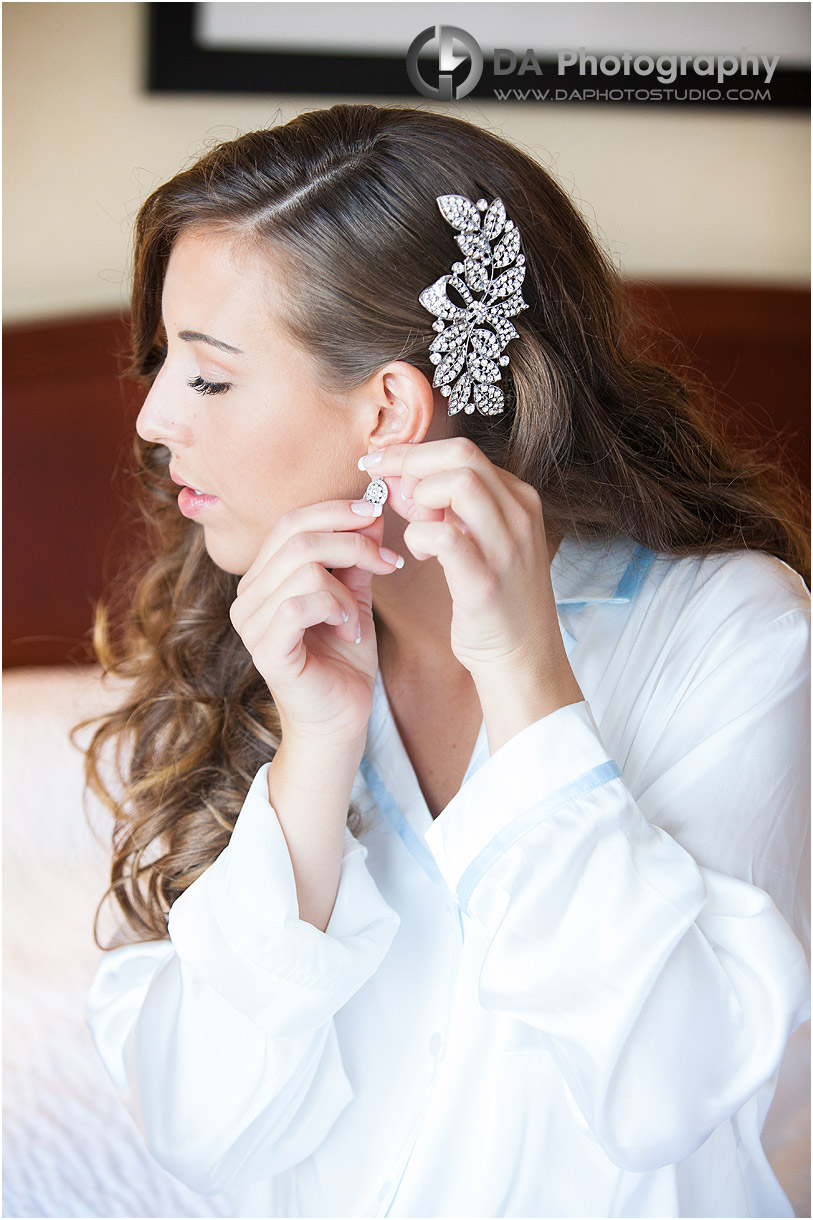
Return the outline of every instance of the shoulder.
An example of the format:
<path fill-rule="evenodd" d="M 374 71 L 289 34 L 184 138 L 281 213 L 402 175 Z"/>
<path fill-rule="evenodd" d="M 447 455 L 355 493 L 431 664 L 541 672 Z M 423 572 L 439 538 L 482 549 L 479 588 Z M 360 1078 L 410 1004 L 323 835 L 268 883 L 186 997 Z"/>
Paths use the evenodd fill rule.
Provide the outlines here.
<path fill-rule="evenodd" d="M 764 654 L 769 647 L 786 647 L 796 665 L 803 661 L 809 633 L 810 595 L 801 577 L 783 561 L 762 552 L 747 550 L 679 557 L 650 551 L 628 539 L 589 541 L 568 538 L 562 543 L 551 567 L 557 609 L 564 628 L 578 643 L 602 654 L 613 653 L 612 665 L 626 666 L 622 660 L 651 664 L 658 657 L 692 664 L 691 657 L 705 656 L 709 663 L 744 646 Z"/>
<path fill-rule="evenodd" d="M 647 585 L 651 597 L 662 604 L 665 600 L 684 605 L 687 613 L 711 615 L 718 621 L 732 615 L 756 623 L 765 623 L 794 612 L 810 616 L 810 594 L 801 576 L 781 560 L 767 554 L 751 550 L 740 550 L 727 553 L 677 558 L 653 554 L 642 587 L 643 593 Z"/>
<path fill-rule="evenodd" d="M 809 612 L 810 594 L 802 578 L 784 562 L 766 553 L 745 549 L 701 555 L 676 556 L 649 550 L 625 537 L 610 540 L 583 540 L 567 537 L 561 543 L 550 569 L 557 606 L 581 609 L 592 604 L 614 604 L 635 609 L 697 610 L 701 604 L 704 612 L 749 614 L 762 621 L 793 611 Z"/>
<path fill-rule="evenodd" d="M 736 655 L 740 658 L 739 665 L 773 666 L 777 672 L 798 674 L 808 661 L 810 629 L 810 595 L 802 578 L 783 561 L 761 552 L 743 550 L 721 554 L 676 558 L 654 554 L 638 593 L 639 604 L 630 610 L 644 634 L 652 627 L 661 638 L 666 657 L 693 656 L 698 667 L 697 677 Z"/>

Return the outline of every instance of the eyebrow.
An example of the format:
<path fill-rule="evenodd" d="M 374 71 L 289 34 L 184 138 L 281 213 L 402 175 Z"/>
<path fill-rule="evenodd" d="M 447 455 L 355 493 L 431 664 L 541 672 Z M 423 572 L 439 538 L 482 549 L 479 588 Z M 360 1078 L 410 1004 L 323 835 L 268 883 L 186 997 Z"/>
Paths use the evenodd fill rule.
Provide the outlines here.
<path fill-rule="evenodd" d="M 235 347 L 204 333 L 192 331 L 182 331 L 178 333 L 179 339 L 189 342 L 204 342 L 228 353 L 235 354 L 244 354 L 241 350 Z"/>

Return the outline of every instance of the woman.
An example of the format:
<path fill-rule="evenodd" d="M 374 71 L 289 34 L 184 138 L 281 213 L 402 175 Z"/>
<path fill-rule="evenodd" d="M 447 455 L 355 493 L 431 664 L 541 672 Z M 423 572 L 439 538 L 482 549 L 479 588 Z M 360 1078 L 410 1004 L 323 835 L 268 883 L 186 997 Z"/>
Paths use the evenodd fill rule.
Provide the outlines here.
<path fill-rule="evenodd" d="M 629 337 L 615 275 L 562 190 L 526 154 L 458 119 L 406 109 L 340 105 L 222 145 L 154 193 L 138 216 L 133 304 L 134 369 L 152 384 L 136 426 L 156 551 L 122 627 L 100 611 L 96 645 L 106 669 L 135 678 L 130 701 L 98 730 L 87 768 L 98 789 L 103 744 L 127 745 L 111 884 L 130 937 L 102 958 L 87 1005 L 90 1028 L 105 1065 L 159 1162 L 201 1193 L 233 1192 L 238 1215 L 546 1216 L 792 1214 L 759 1144 L 787 1035 L 808 1015 L 804 915 L 806 590 L 797 573 L 805 545 L 781 494 L 709 432 L 686 385 L 642 356 Z"/>

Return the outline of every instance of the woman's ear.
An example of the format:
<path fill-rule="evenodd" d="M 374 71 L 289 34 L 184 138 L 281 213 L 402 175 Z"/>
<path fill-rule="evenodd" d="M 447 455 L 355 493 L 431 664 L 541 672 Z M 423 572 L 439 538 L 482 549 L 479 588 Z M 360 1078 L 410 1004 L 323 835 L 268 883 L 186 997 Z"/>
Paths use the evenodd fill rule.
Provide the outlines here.
<path fill-rule="evenodd" d="M 378 411 L 374 426 L 369 435 L 369 446 L 373 448 L 399 443 L 418 443 L 425 439 L 433 420 L 434 410 L 434 392 L 425 375 L 414 366 L 402 361 L 392 362 L 378 372 L 368 385 L 368 401 L 371 390 L 373 396 L 372 400 Z"/>

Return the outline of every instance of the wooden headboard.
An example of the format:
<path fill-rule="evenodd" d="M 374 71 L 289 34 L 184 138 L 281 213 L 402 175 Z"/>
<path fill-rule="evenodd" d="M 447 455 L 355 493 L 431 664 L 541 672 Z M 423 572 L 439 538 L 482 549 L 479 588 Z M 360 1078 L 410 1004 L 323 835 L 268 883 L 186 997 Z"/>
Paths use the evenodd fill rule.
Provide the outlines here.
<path fill-rule="evenodd" d="M 7 666 L 86 660 L 93 604 L 135 537 L 124 469 L 128 461 L 139 393 L 118 376 L 126 360 L 127 324 L 118 317 L 106 315 L 9 327 L 4 328 L 4 596 L 3 663 Z M 733 430 L 765 443 L 807 484 L 809 477 L 809 293 L 802 290 L 725 286 L 636 284 L 632 289 L 660 324 L 690 349 L 696 364 L 721 391 L 720 405 Z"/>

